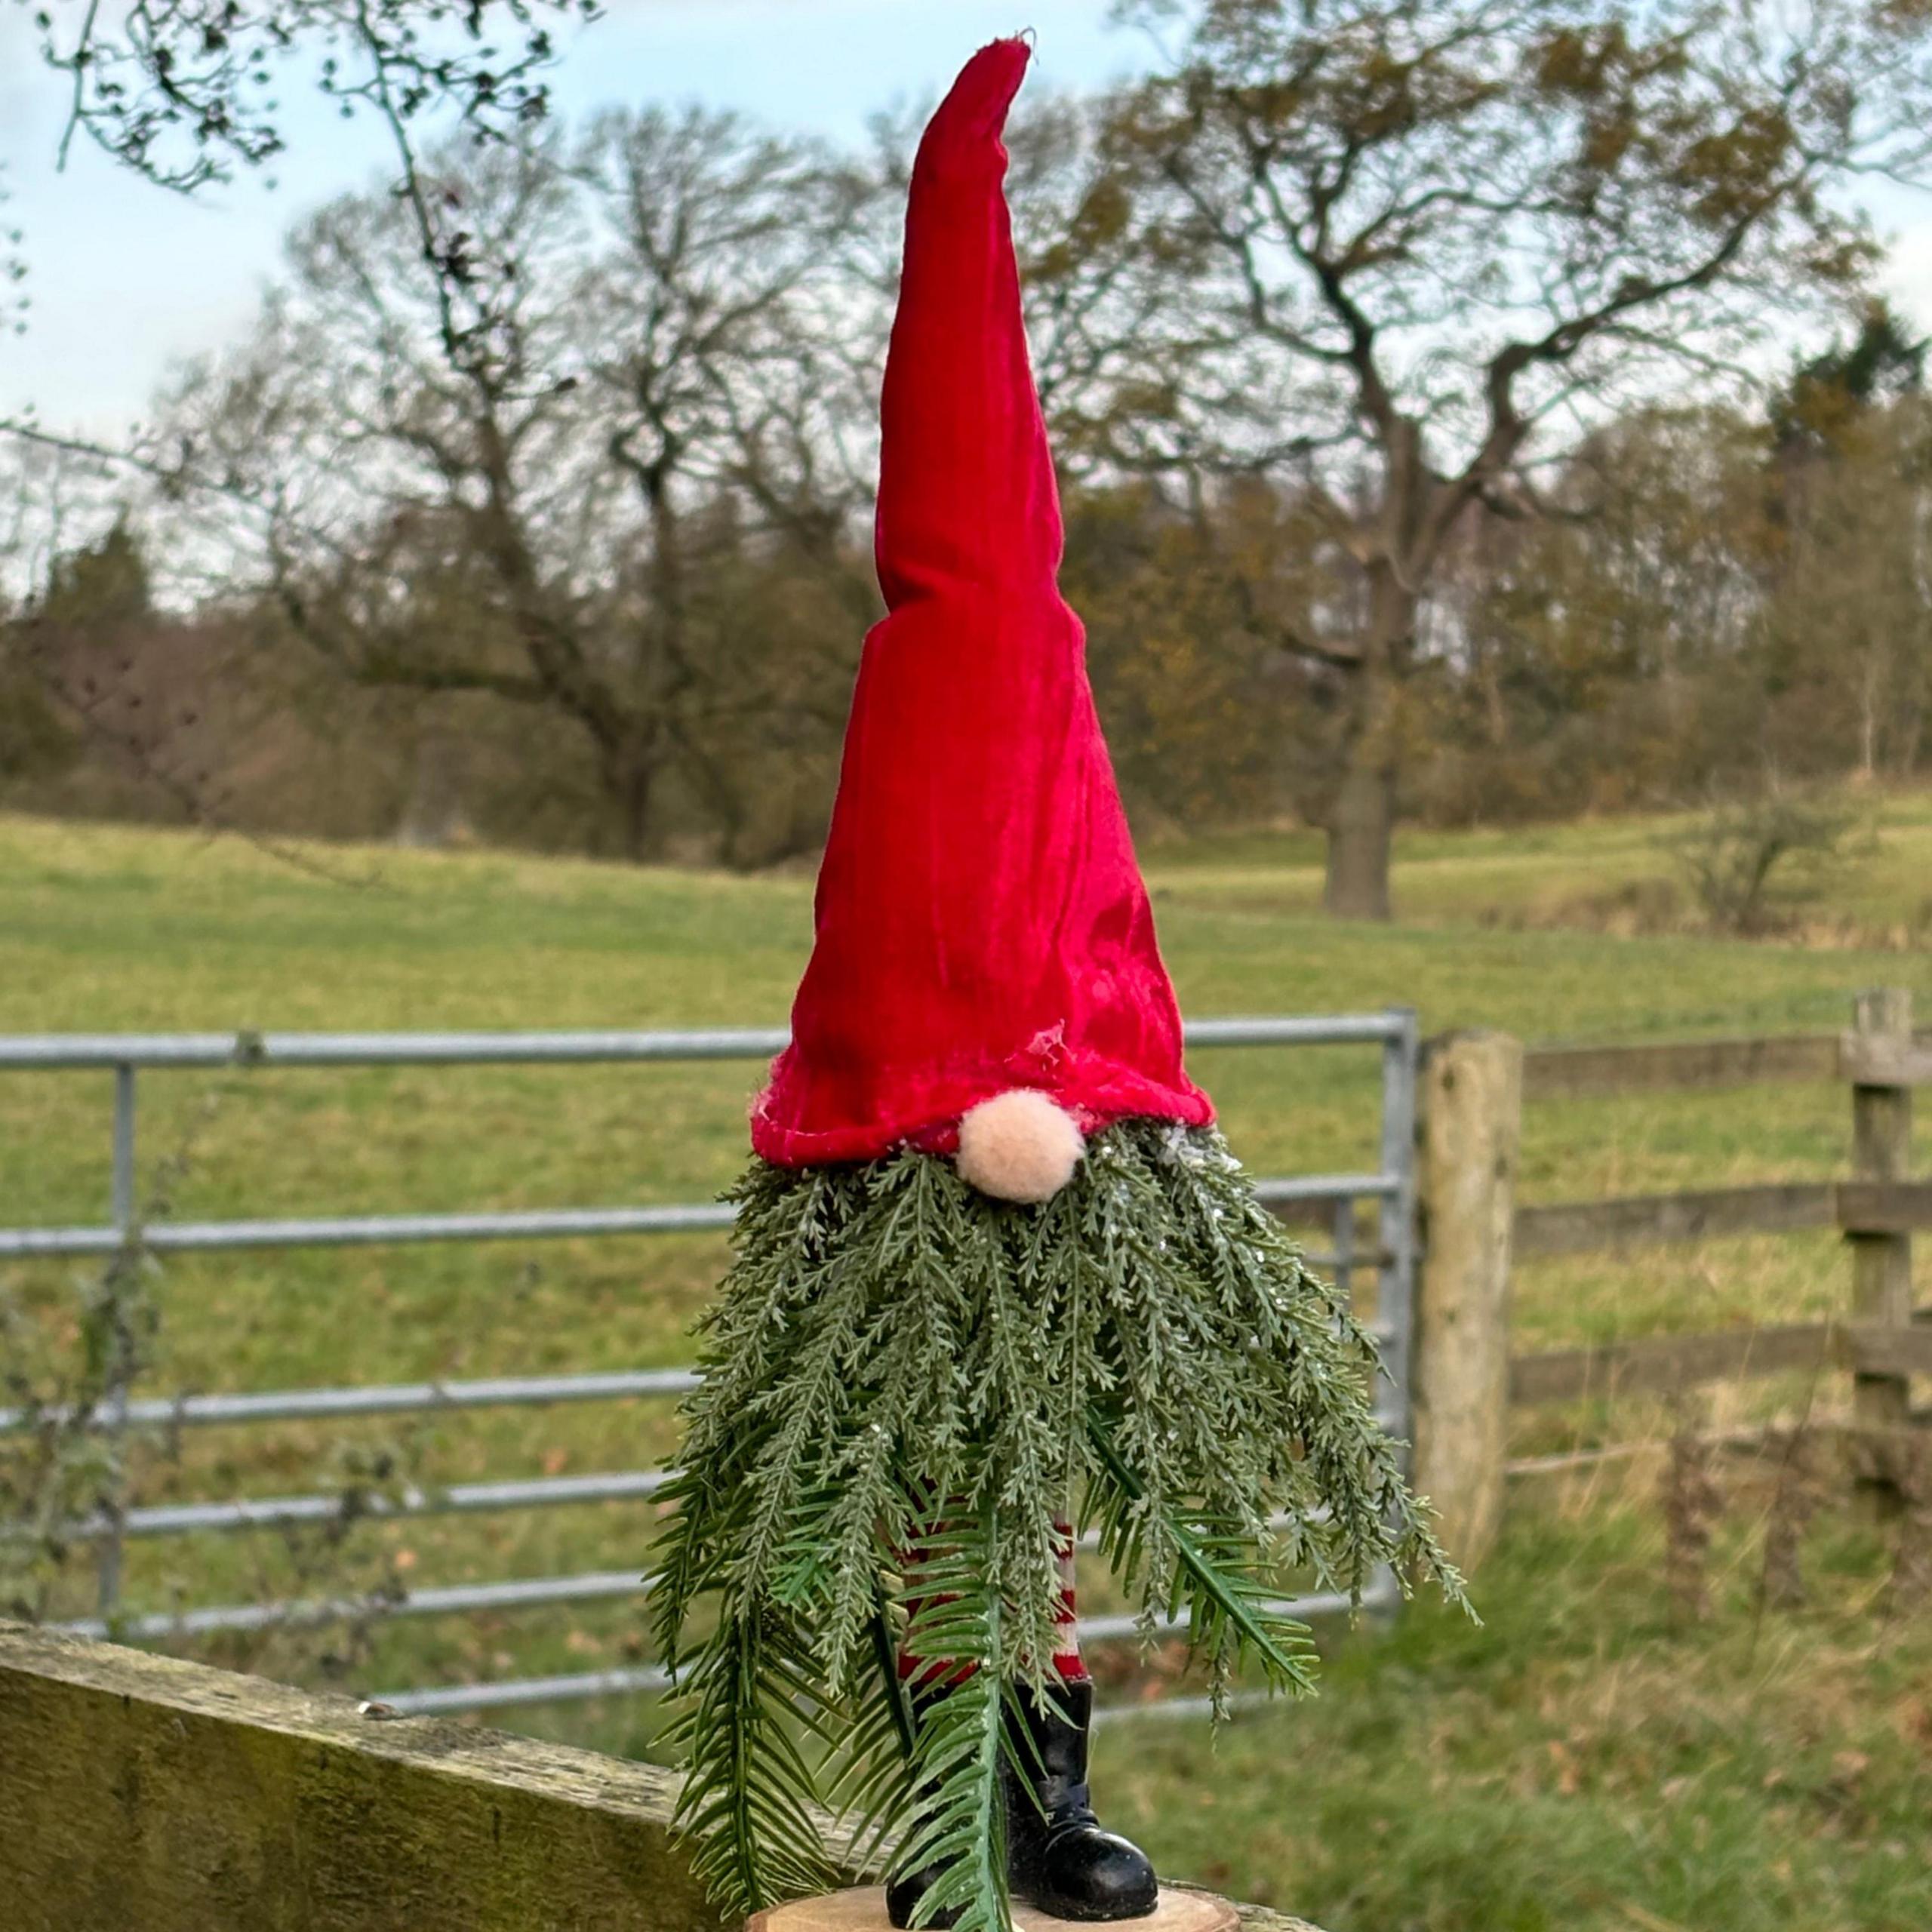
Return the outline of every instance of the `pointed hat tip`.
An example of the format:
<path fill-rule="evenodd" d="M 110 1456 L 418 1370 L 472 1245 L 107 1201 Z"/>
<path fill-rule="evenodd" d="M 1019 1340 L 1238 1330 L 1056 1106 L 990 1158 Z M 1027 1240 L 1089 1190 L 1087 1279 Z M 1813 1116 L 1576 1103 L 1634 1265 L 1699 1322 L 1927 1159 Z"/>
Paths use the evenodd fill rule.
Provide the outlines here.
<path fill-rule="evenodd" d="M 968 140 L 997 138 L 1033 54 L 1029 38 L 1017 35 L 995 40 L 980 48 L 966 63 L 931 122 L 928 137 Z"/>

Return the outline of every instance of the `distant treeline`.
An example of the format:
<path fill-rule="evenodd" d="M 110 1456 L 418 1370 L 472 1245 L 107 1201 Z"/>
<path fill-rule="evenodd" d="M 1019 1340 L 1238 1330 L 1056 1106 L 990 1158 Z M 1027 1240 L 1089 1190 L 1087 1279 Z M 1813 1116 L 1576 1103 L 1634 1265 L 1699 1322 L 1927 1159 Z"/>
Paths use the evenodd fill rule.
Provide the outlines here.
<path fill-rule="evenodd" d="M 203 816 L 259 830 L 438 842 L 464 837 L 559 849 L 771 864 L 814 850 L 829 810 L 848 684 L 875 593 L 861 530 L 829 515 L 811 540 L 750 525 L 720 497 L 680 519 L 687 649 L 710 675 L 685 687 L 648 814 L 602 776 L 570 712 L 487 686 L 488 642 L 504 616 L 462 549 L 398 567 L 380 627 L 335 586 L 326 610 L 295 614 L 267 597 L 159 614 L 143 541 L 126 523 L 58 561 L 44 590 L 8 626 L 10 674 L 0 688 L 0 804 L 23 809 L 170 820 Z M 1470 513 L 1426 619 L 1399 721 L 1404 814 L 1438 825 L 1529 820 L 1748 795 L 1770 777 L 1913 782 L 1932 768 L 1932 408 L 1916 392 L 1915 360 L 1894 368 L 1899 393 L 1858 395 L 1832 374 L 1801 384 L 1803 408 L 1770 423 L 1722 411 L 1637 413 L 1594 435 L 1549 479 L 1543 515 Z M 1298 608 L 1349 594 L 1345 560 L 1330 555 L 1307 506 L 1264 480 L 1234 480 L 1176 499 L 1154 481 L 1069 488 L 1066 590 L 1088 623 L 1091 667 L 1129 807 L 1146 832 L 1320 817 L 1335 758 L 1335 680 L 1273 633 L 1267 598 Z M 304 630 L 326 621 L 348 639 L 318 650 Z M 373 654 L 410 654 L 413 676 Z"/>
<path fill-rule="evenodd" d="M 1015 128 L 1011 189 L 1039 381 L 1063 470 L 1066 594 L 1088 623 L 1093 676 L 1130 807 L 1144 832 L 1290 820 L 1327 826 L 1335 909 L 1386 910 L 1388 828 L 1402 817 L 1447 825 L 1678 803 L 1817 778 L 1909 782 L 1924 772 L 1932 688 L 1932 412 L 1921 392 L 1922 346 L 1870 294 L 1869 238 L 1814 187 L 1864 164 L 1850 134 L 1823 161 L 1768 69 L 1749 142 L 1727 136 L 1757 57 L 1714 13 L 1655 66 L 1607 14 L 1601 40 L 1494 20 L 1447 0 L 1402 18 L 1441 37 L 1391 67 L 1386 20 L 1324 2 L 1322 32 L 1265 8 L 1267 42 L 1203 24 L 1182 69 L 1103 101 L 1039 103 Z M 876 408 L 912 134 L 901 122 L 857 157 L 706 112 L 648 112 L 404 158 L 397 186 L 340 200 L 301 223 L 253 332 L 170 386 L 146 431 L 106 452 L 24 425 L 0 441 L 0 807 L 212 821 L 266 832 L 491 842 L 758 866 L 808 857 L 823 833 L 857 646 L 878 608 L 867 531 Z M 1649 88 L 1669 88 L 1673 118 L 1644 119 Z"/>

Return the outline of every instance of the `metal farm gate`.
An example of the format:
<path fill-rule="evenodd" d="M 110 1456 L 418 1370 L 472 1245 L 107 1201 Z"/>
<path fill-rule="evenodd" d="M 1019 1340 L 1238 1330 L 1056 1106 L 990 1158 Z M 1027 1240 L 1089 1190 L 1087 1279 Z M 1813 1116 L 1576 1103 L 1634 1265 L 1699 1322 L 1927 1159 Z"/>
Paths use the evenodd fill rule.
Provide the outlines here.
<path fill-rule="evenodd" d="M 783 1030 L 734 1029 L 677 1032 L 558 1032 L 347 1035 L 299 1033 L 0 1036 L 0 1070 L 106 1072 L 114 1081 L 108 1220 L 92 1226 L 0 1226 L 0 1260 L 233 1250 L 683 1233 L 728 1227 L 733 1211 L 716 1204 L 140 1224 L 136 1183 L 138 1076 L 146 1070 L 603 1063 L 768 1059 L 786 1044 Z M 1394 1433 L 1408 1434 L 1411 1337 L 1417 1259 L 1414 1157 L 1418 1039 L 1414 1012 L 1396 1008 L 1373 1015 L 1204 1020 L 1186 1026 L 1189 1048 L 1284 1048 L 1358 1044 L 1380 1050 L 1380 1164 L 1376 1171 L 1260 1180 L 1261 1199 L 1303 1218 L 1326 1218 L 1333 1245 L 1309 1258 L 1347 1288 L 1358 1269 L 1377 1271 L 1377 1331 L 1389 1375 L 1378 1397 L 1378 1420 Z M 132 1642 L 328 1623 L 353 1615 L 445 1617 L 642 1595 L 650 1586 L 634 1570 L 428 1586 L 370 1599 L 258 1602 L 146 1612 L 120 1601 L 120 1553 L 123 1540 L 329 1522 L 347 1508 L 341 1496 L 313 1494 L 131 1507 L 66 1526 L 99 1552 L 100 1614 L 62 1627 Z M 664 1369 L 152 1398 L 114 1390 L 86 1421 L 106 1433 L 137 1426 L 183 1429 L 680 1395 L 695 1383 L 690 1370 Z M 651 1497 L 668 1479 L 662 1468 L 463 1484 L 360 1502 L 358 1514 L 378 1517 L 518 1510 Z M 663 1672 L 648 1666 L 567 1675 L 380 1691 L 374 1694 L 401 1713 L 465 1712 L 663 1689 Z M 1134 1638 L 1132 1617 L 1083 1618 L 1080 1635 L 1088 1643 Z M 1377 1251 L 1356 1248 L 1356 1207 L 1376 1204 Z M 1290 1611 L 1313 1617 L 1346 1609 L 1346 1598 L 1319 1595 L 1292 1600 Z M 1364 1598 L 1370 1608 L 1390 1609 L 1398 1598 L 1394 1577 L 1383 1571 Z M 27 1413 L 0 1408 L 0 1433 L 29 1426 Z"/>

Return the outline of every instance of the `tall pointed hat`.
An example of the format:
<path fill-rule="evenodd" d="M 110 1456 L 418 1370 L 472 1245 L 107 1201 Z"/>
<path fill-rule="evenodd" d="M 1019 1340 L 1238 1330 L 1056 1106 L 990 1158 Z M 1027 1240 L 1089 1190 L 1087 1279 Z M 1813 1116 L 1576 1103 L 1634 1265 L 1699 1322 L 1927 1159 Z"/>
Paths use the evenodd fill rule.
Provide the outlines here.
<path fill-rule="evenodd" d="M 753 1146 L 766 1161 L 790 1167 L 869 1159 L 908 1141 L 936 1152 L 958 1149 L 961 1116 L 1017 1088 L 1047 1097 L 1084 1133 L 1130 1115 L 1205 1124 L 1212 1105 L 1183 1070 L 1180 1019 L 1084 669 L 1083 629 L 1057 587 L 1063 535 L 1054 475 L 1026 343 L 1004 180 L 1004 121 L 1029 59 L 1024 42 L 1000 40 L 971 60 L 924 134 L 911 180 L 900 299 L 884 377 L 875 559 L 888 613 L 865 640 L 816 902 L 816 945 L 792 1009 L 792 1038 L 752 1112 Z"/>

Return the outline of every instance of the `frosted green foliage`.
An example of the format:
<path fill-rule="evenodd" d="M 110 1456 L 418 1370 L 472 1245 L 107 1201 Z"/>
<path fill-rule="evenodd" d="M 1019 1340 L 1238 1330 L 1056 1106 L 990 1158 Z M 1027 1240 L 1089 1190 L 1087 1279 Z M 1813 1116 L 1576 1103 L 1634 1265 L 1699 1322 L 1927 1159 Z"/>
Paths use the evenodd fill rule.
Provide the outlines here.
<path fill-rule="evenodd" d="M 949 1873 L 927 1906 L 963 1906 L 962 1932 L 998 1932 L 1008 1924 L 996 1802 L 1001 1695 L 1018 1684 L 1050 1694 L 1060 1584 L 1054 1525 L 1071 1498 L 1146 1628 L 1177 1612 L 1219 1700 L 1244 1663 L 1287 1692 L 1310 1687 L 1313 1656 L 1306 1629 L 1270 1608 L 1290 1576 L 1358 1593 L 1383 1562 L 1461 1591 L 1371 1412 L 1375 1349 L 1339 1294 L 1312 1275 L 1217 1132 L 1138 1120 L 1097 1134 L 1071 1184 L 1038 1207 L 996 1202 L 968 1186 L 947 1160 L 907 1149 L 866 1164 L 792 1171 L 756 1163 L 738 1186 L 735 1263 L 702 1327 L 703 1383 L 685 1404 L 686 1442 L 652 1614 L 679 1685 L 672 1736 L 689 1769 L 681 1814 L 704 1878 L 724 1911 L 744 1913 L 832 1883 L 807 1807 L 828 1803 L 873 1845 L 896 1839 L 907 1869 L 940 1856 Z M 966 1675 L 914 1730 L 891 1667 L 900 1644 L 915 1657 L 977 1665 Z"/>

